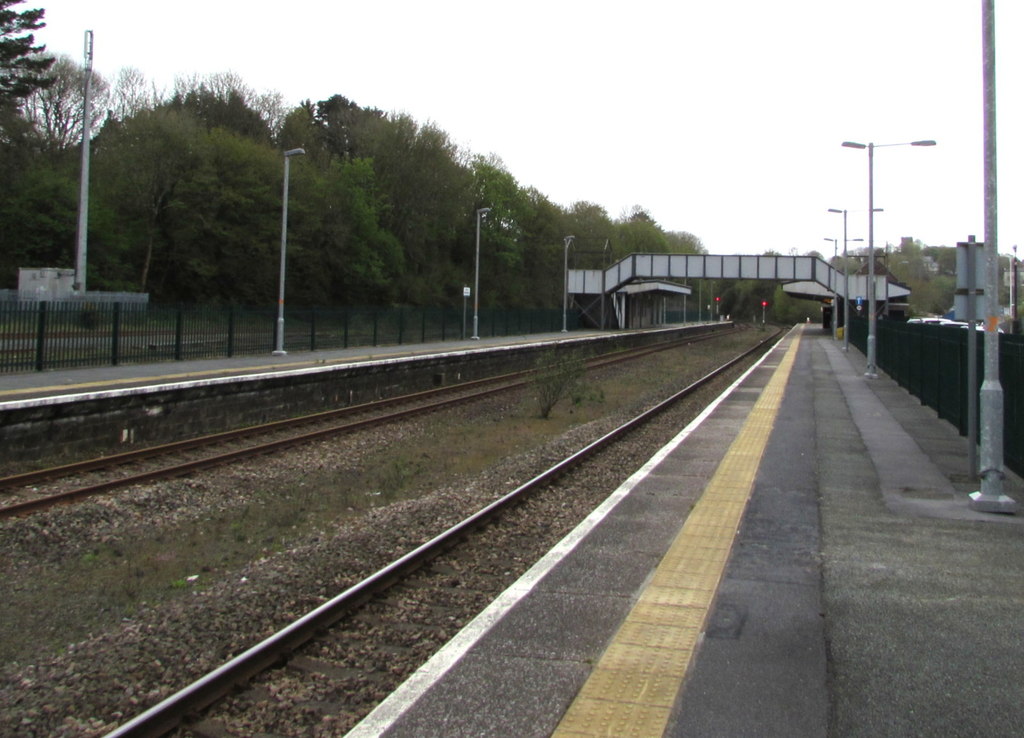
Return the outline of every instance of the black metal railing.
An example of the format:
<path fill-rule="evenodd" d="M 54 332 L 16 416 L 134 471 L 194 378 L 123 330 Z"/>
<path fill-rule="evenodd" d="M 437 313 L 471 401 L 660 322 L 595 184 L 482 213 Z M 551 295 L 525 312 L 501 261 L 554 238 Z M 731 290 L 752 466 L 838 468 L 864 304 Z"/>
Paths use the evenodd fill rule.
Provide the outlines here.
<path fill-rule="evenodd" d="M 952 423 L 963 436 L 968 434 L 968 329 L 962 327 L 880 320 L 877 324 L 876 343 L 877 366 L 944 419 Z M 999 334 L 1000 384 L 1003 392 L 1004 460 L 1006 467 L 1024 477 L 1024 335 Z M 868 325 L 867 319 L 850 319 L 850 340 L 861 352 L 866 352 Z M 984 377 L 984 333 L 976 332 L 977 377 L 973 391 L 978 398 Z"/>
<path fill-rule="evenodd" d="M 276 308 L 213 307 L 65 301 L 59 302 L 0 302 L 0 374 L 54 369 L 269 354 L 276 345 Z M 282 345 L 289 352 L 341 349 L 352 347 L 434 342 L 468 338 L 473 328 L 465 323 L 462 308 L 352 307 L 348 308 L 288 308 Z M 561 331 L 563 317 L 560 309 L 483 309 L 479 313 L 478 332 L 481 338 Z M 567 327 L 577 329 L 580 315 L 574 311 L 568 315 Z"/>

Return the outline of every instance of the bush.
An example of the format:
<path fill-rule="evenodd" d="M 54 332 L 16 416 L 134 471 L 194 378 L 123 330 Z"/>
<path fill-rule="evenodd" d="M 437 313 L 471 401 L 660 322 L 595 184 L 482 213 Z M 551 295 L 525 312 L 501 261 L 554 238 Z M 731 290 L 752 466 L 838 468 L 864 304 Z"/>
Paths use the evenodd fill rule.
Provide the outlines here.
<path fill-rule="evenodd" d="M 584 399 L 583 380 L 585 373 L 585 359 L 581 353 L 575 352 L 562 356 L 553 350 L 544 353 L 537 362 L 532 382 L 536 395 L 540 419 L 547 419 L 555 405 L 563 398 L 571 397 L 576 405 Z"/>

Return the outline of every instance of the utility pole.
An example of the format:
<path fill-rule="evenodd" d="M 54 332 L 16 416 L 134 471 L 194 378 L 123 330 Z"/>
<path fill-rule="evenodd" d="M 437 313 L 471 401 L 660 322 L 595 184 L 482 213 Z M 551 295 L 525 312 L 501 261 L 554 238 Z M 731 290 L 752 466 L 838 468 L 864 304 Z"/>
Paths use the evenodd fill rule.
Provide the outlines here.
<path fill-rule="evenodd" d="M 80 295 L 84 295 L 86 291 L 88 210 L 89 204 L 89 183 L 90 147 L 92 120 L 91 97 L 91 82 L 93 63 L 93 32 L 88 29 L 85 33 L 83 100 L 83 121 L 79 205 L 77 229 L 76 263 L 73 290 Z"/>
<path fill-rule="evenodd" d="M 1014 514 L 1017 508 L 1017 502 L 1003 493 L 1003 408 L 1004 396 L 999 377 L 999 281 L 997 227 L 997 216 L 995 35 L 994 0 L 982 0 L 982 21 L 984 136 L 984 206 L 986 298 L 986 312 L 984 338 L 984 378 L 980 392 L 981 478 L 981 490 L 971 493 L 969 506 L 976 511 Z"/>

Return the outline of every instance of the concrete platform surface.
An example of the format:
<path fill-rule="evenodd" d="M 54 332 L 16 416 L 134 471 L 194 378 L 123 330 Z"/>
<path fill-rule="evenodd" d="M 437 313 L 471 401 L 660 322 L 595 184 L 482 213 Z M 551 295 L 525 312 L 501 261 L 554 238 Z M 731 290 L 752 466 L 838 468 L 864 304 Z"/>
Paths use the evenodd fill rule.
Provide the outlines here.
<path fill-rule="evenodd" d="M 349 735 L 356 736 L 660 735 L 677 736 L 1003 736 L 1024 734 L 1024 520 L 1019 516 L 984 514 L 969 510 L 966 439 L 885 376 L 866 380 L 863 357 L 852 348 L 847 355 L 818 327 L 800 326 L 707 413 L 633 476 L 592 516 Z M 735 450 L 775 373 L 782 371 L 785 389 L 755 467 L 747 504 L 698 634 L 678 686 L 650 673 L 635 696 L 627 685 L 591 703 L 605 714 L 558 728 L 617 643 L 622 624 L 658 577 L 657 572 L 721 467 L 738 463 Z M 622 700 L 644 702 L 666 687 L 674 696 L 653 722 L 616 723 Z M 1024 502 L 1024 483 L 1008 472 L 1004 492 Z M 660 643 L 652 650 L 665 656 L 667 676 L 680 643 Z"/>

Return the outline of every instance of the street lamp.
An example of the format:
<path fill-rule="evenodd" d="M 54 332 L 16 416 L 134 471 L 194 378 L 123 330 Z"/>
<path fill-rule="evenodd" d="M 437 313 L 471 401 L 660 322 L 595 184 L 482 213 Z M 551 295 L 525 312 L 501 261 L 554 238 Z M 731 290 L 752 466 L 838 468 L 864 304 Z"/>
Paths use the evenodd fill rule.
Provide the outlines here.
<path fill-rule="evenodd" d="M 849 241 L 863 241 L 863 239 L 848 239 L 847 234 L 847 210 L 831 209 L 827 210 L 831 213 L 841 213 L 843 217 L 844 267 L 844 292 L 843 315 L 844 334 L 843 351 L 847 353 L 849 345 L 849 274 L 847 246 Z"/>
<path fill-rule="evenodd" d="M 563 303 L 563 323 L 562 332 L 567 333 L 567 313 L 568 291 L 568 262 L 567 260 L 569 248 L 575 238 L 572 234 L 564 238 L 564 280 Z"/>
<path fill-rule="evenodd" d="M 284 306 L 286 263 L 287 226 L 288 210 L 288 199 L 290 164 L 290 157 L 305 154 L 304 148 L 296 148 L 284 151 L 284 176 L 282 206 L 282 216 L 279 285 L 278 310 L 277 324 L 276 347 L 272 354 L 277 355 L 283 355 L 287 353 L 284 349 Z"/>
<path fill-rule="evenodd" d="M 874 148 L 881 147 L 906 145 L 915 146 L 933 146 L 937 144 L 934 140 L 921 140 L 917 141 L 891 144 L 877 144 L 871 143 L 865 144 L 849 141 L 844 141 L 841 146 L 858 149 L 868 149 L 869 185 L 868 191 L 869 229 L 868 241 L 869 247 L 868 261 L 869 283 L 868 293 L 869 307 L 869 327 L 867 343 L 867 363 L 865 375 L 868 378 L 877 378 L 876 343 L 877 320 L 876 311 L 876 279 L 874 261 L 873 223 L 874 219 L 873 190 L 873 168 Z"/>
<path fill-rule="evenodd" d="M 470 340 L 479 340 L 478 326 L 479 320 L 479 269 L 480 247 L 480 226 L 482 216 L 490 212 L 491 208 L 479 208 L 476 212 L 476 230 L 475 271 L 473 296 L 474 302 L 473 333 Z"/>

